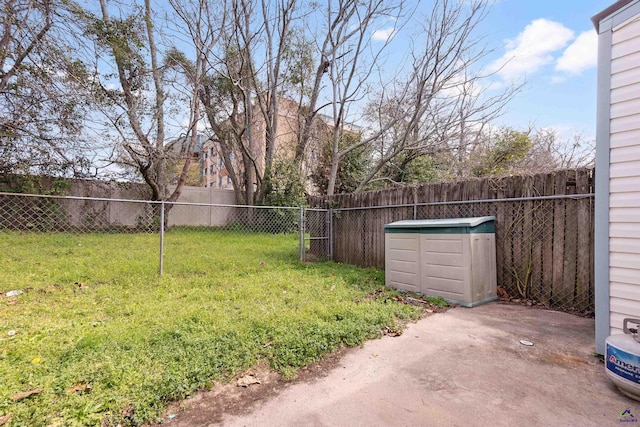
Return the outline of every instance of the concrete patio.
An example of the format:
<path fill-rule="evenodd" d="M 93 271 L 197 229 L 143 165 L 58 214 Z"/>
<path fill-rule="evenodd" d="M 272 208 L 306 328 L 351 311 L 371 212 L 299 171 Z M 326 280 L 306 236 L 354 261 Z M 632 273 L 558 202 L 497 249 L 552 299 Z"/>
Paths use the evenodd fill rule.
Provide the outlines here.
<path fill-rule="evenodd" d="M 331 369 L 320 375 L 274 387 L 266 380 L 255 386 L 252 402 L 229 409 L 222 407 L 212 411 L 212 400 L 221 395 L 215 391 L 207 392 L 184 404 L 187 409 L 164 424 L 172 426 L 263 426 L 267 425 L 290 426 L 510 426 L 517 425 L 540 426 L 598 426 L 621 424 L 621 413 L 629 408 L 635 417 L 640 417 L 640 403 L 622 396 L 606 378 L 603 364 L 594 354 L 594 321 L 564 313 L 497 303 L 492 303 L 471 309 L 455 308 L 443 313 L 432 315 L 408 327 L 401 336 L 369 341 L 361 348 L 348 350 Z M 261 397 L 254 397 L 260 386 L 272 391 Z M 533 346 L 522 345 L 521 340 L 533 342 Z"/>

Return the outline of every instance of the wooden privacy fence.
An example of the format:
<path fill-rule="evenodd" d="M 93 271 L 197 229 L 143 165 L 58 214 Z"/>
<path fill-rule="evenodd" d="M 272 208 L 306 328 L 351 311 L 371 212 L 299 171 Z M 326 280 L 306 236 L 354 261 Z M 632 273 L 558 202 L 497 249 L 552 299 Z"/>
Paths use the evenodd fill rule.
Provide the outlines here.
<path fill-rule="evenodd" d="M 594 307 L 593 240 L 594 212 L 594 169 L 559 170 L 555 173 L 434 184 L 350 195 L 310 198 L 311 206 L 333 209 L 333 260 L 365 267 L 384 267 L 384 224 L 406 219 L 459 218 L 492 215 L 496 217 L 496 239 L 498 284 L 513 298 L 527 300 L 557 309 L 591 315 Z"/>

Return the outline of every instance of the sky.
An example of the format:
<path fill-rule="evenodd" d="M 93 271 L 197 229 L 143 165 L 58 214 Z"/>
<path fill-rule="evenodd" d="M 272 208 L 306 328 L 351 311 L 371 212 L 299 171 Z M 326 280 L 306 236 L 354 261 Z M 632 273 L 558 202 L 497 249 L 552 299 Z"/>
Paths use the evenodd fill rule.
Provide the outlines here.
<path fill-rule="evenodd" d="M 524 129 L 530 124 L 544 128 L 553 127 L 566 137 L 581 132 L 586 138 L 595 139 L 597 55 L 597 35 L 590 18 L 612 4 L 616 0 L 497 0 L 482 25 L 487 44 L 493 51 L 489 59 L 488 69 L 495 70 L 498 81 L 504 83 L 525 81 L 523 89 L 508 105 L 504 115 L 498 120 L 498 124 Z"/>
<path fill-rule="evenodd" d="M 491 51 L 483 65 L 488 72 L 492 72 L 491 85 L 499 89 L 512 83 L 519 84 L 524 82 L 522 89 L 508 104 L 503 115 L 493 124 L 523 130 L 531 126 L 557 129 L 560 135 L 569 138 L 578 132 L 588 139 L 595 139 L 597 54 L 597 35 L 590 18 L 616 1 L 614 0 L 488 0 L 495 2 L 475 34 L 483 36 L 487 47 Z M 393 22 L 381 23 L 380 28 L 372 36 L 374 40 L 383 41 L 393 35 Z M 409 41 L 400 35 L 394 48 L 397 55 L 404 55 Z M 407 0 L 423 6 L 431 0 Z"/>

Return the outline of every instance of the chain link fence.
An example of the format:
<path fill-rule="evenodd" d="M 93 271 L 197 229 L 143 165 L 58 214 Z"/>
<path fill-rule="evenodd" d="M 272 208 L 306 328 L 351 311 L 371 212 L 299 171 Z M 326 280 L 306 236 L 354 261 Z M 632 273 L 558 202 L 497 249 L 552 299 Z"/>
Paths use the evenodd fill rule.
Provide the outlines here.
<path fill-rule="evenodd" d="M 496 250 L 499 293 L 502 298 L 529 305 L 538 305 L 585 315 L 592 315 L 594 308 L 593 230 L 594 206 L 593 194 L 586 195 L 552 196 L 512 199 L 430 203 L 409 205 L 362 208 L 335 209 L 333 227 L 333 258 L 337 261 L 368 267 L 384 268 L 384 225 L 396 221 L 408 219 L 441 219 L 496 216 Z"/>
<path fill-rule="evenodd" d="M 110 235 L 134 235 L 140 240 L 128 239 L 147 250 L 156 251 L 155 260 L 147 263 L 147 268 L 163 270 L 177 262 L 195 272 L 214 271 L 221 255 L 216 249 L 216 239 L 231 239 L 239 251 L 251 251 L 251 242 L 267 239 L 273 250 L 273 256 L 289 260 L 317 260 L 330 259 L 363 267 L 384 267 L 384 225 L 399 220 L 460 218 L 492 215 L 496 217 L 497 276 L 500 296 L 505 299 L 588 315 L 592 314 L 594 307 L 593 246 L 593 217 L 594 201 L 592 195 L 550 196 L 530 198 L 433 203 L 363 208 L 319 209 L 156 202 L 132 200 L 26 195 L 0 192 L 0 242 L 19 242 L 24 234 L 55 234 L 58 242 L 79 235 L 103 236 L 90 242 L 98 246 Z M 138 253 L 129 246 L 132 258 Z"/>
<path fill-rule="evenodd" d="M 305 259 L 310 252 L 313 259 L 329 257 L 326 211 L 291 207 L 275 207 L 156 202 L 138 200 L 108 199 L 62 196 L 29 195 L 9 193 L 0 193 L 0 243 L 19 244 L 21 236 L 55 235 L 58 243 L 73 240 L 74 236 L 102 236 L 104 243 L 109 235 L 127 235 L 147 237 L 138 239 L 140 249 L 156 251 L 157 257 L 148 268 L 156 268 L 162 273 L 167 266 L 170 270 L 173 261 L 192 266 L 190 270 L 200 269 L 206 271 L 216 270 L 216 256 L 233 256 L 216 252 L 216 241 L 227 238 L 237 244 L 238 251 L 251 251 L 250 242 L 255 241 L 268 241 L 273 250 L 274 256 L 292 260 Z M 47 253 L 39 255 L 38 263 L 46 263 Z M 99 247 L 101 239 L 86 241 Z M 135 257 L 138 252 L 134 251 L 130 256 Z"/>
<path fill-rule="evenodd" d="M 87 233 L 156 233 L 159 227 L 158 216 L 160 212 L 158 206 L 148 202 L 131 200 L 101 199 L 96 199 L 56 196 L 24 195 L 5 193 L 0 193 L 0 231 L 5 232 L 15 231 L 20 232 L 54 232 L 78 234 Z"/>

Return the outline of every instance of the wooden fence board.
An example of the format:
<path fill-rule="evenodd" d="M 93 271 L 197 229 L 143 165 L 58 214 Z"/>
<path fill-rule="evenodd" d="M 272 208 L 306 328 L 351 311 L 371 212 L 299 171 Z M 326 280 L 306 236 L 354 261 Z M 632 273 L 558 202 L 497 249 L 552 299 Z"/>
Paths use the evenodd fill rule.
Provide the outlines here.
<path fill-rule="evenodd" d="M 566 201 L 563 199 L 555 199 L 554 204 L 553 235 L 553 269 L 552 300 L 552 304 L 560 303 L 562 299 L 566 298 L 566 289 L 563 282 L 565 259 L 565 229 Z M 567 171 L 558 171 L 555 175 L 555 185 L 556 195 L 563 195 L 566 191 L 567 175 Z"/>
<path fill-rule="evenodd" d="M 577 262 L 578 254 L 579 250 L 577 237 L 578 231 L 578 202 L 574 199 L 565 199 L 565 206 L 564 243 L 563 271 L 562 286 L 566 296 L 564 300 L 567 305 L 575 305 L 574 297 L 576 284 Z M 567 183 L 566 190 L 567 194 L 576 194 L 576 189 L 577 175 L 576 171 L 569 171 L 567 174 Z"/>
<path fill-rule="evenodd" d="M 531 298 L 537 301 L 542 301 L 544 296 L 543 279 L 543 235 L 545 226 L 544 215 L 544 202 L 538 201 L 534 201 L 532 206 L 531 225 L 532 229 L 530 238 L 532 242 L 531 265 Z M 539 196 L 544 188 L 544 177 L 539 175 L 534 178 L 532 186 L 532 197 Z"/>
<path fill-rule="evenodd" d="M 496 260 L 497 284 L 507 290 L 507 284 L 505 280 L 506 266 L 502 254 L 504 253 L 503 242 L 503 236 L 507 227 L 506 226 L 506 211 L 505 213 L 506 203 L 502 202 L 497 202 L 495 209 L 495 214 L 496 219 L 495 223 L 496 227 Z"/>
<path fill-rule="evenodd" d="M 518 290 L 514 280 L 513 269 L 513 240 L 515 224 L 515 206 L 512 204 L 505 204 L 503 224 L 505 227 L 497 244 L 502 250 L 503 272 L 503 280 L 502 285 L 511 296 L 519 296 Z"/>
<path fill-rule="evenodd" d="M 553 237 L 554 211 L 555 201 L 551 200 L 544 205 L 544 211 L 541 215 L 543 219 L 542 242 L 542 279 L 540 296 L 539 301 L 547 306 L 551 306 L 552 299 L 553 279 L 554 281 L 553 270 L 554 257 L 553 248 Z M 543 195 L 551 195 L 555 194 L 555 176 L 549 173 L 544 179 Z"/>
<path fill-rule="evenodd" d="M 519 296 L 516 283 L 519 279 L 526 296 L 552 307 L 572 305 L 577 310 L 593 308 L 593 197 L 585 197 L 576 201 L 567 199 L 494 202 L 475 204 L 429 205 L 430 203 L 457 200 L 483 200 L 593 193 L 593 169 L 573 171 L 563 171 L 526 177 L 510 177 L 463 181 L 455 183 L 436 183 L 392 190 L 384 190 L 361 194 L 310 198 L 308 203 L 318 207 L 331 206 L 338 208 L 402 205 L 406 206 L 386 209 L 365 209 L 338 213 L 334 218 L 334 260 L 365 266 L 384 266 L 384 225 L 398 220 L 414 218 L 414 206 L 406 205 L 425 204 L 415 208 L 417 219 L 496 215 L 497 272 L 498 282 L 513 297 Z"/>
<path fill-rule="evenodd" d="M 592 242 L 593 216 L 591 209 L 592 198 L 583 198 L 578 201 L 577 227 L 577 245 L 579 249 L 577 253 L 577 273 L 575 291 L 575 301 L 576 309 L 580 311 L 588 310 L 592 286 L 590 270 L 592 270 L 591 257 L 591 253 L 593 250 Z M 578 174 L 576 190 L 578 194 L 584 194 L 588 192 L 590 181 L 590 171 L 582 171 Z M 585 249 L 590 247 L 590 251 Z"/>
<path fill-rule="evenodd" d="M 523 217 L 522 238 L 520 248 L 522 254 L 520 272 L 522 285 L 525 289 L 525 298 L 531 298 L 532 294 L 532 275 L 535 261 L 534 260 L 533 248 L 534 240 L 532 238 L 534 231 L 534 223 L 535 201 L 522 201 Z M 524 177 L 523 184 L 523 188 L 522 197 L 531 197 L 534 180 L 532 176 Z"/>

